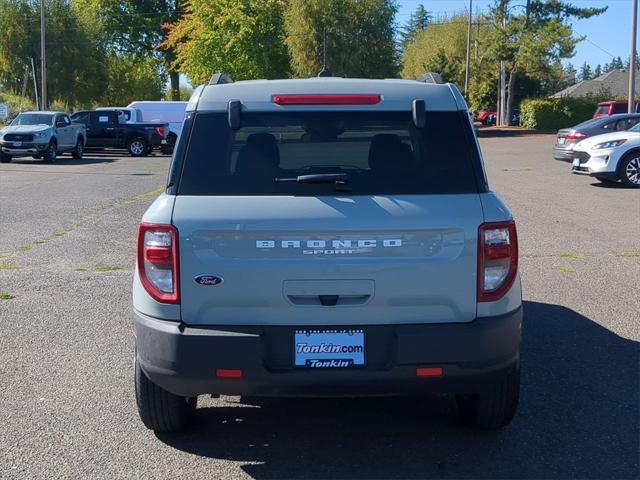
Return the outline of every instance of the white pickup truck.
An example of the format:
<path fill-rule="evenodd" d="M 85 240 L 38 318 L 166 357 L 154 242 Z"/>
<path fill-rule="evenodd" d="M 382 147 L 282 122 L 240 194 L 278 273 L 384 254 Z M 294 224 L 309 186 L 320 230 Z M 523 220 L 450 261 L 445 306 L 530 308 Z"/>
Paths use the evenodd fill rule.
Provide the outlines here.
<path fill-rule="evenodd" d="M 119 110 L 123 114 L 125 123 L 160 122 L 168 124 L 167 143 L 163 149 L 163 153 L 171 154 L 182 129 L 187 105 L 188 102 L 172 101 L 136 101 L 131 103 L 126 107 L 101 107 L 96 110 Z"/>
<path fill-rule="evenodd" d="M 73 123 L 67 113 L 50 111 L 22 112 L 6 127 L 0 130 L 0 163 L 9 163 L 13 157 L 31 156 L 38 159 L 42 158 L 45 162 L 52 163 L 56 162 L 58 153 L 71 153 L 74 159 L 81 159 L 86 141 L 86 131 L 84 125 Z"/>

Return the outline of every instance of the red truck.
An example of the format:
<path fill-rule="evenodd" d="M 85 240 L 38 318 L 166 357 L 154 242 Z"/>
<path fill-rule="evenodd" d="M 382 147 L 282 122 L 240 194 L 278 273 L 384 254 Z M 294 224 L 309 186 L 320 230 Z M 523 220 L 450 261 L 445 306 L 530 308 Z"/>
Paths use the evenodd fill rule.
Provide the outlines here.
<path fill-rule="evenodd" d="M 593 118 L 598 118 L 615 114 L 624 113 L 628 113 L 628 102 L 625 100 L 611 100 L 598 103 L 597 107 L 593 115 Z M 635 113 L 640 113 L 639 110 L 640 104 L 636 103 L 635 108 Z"/>

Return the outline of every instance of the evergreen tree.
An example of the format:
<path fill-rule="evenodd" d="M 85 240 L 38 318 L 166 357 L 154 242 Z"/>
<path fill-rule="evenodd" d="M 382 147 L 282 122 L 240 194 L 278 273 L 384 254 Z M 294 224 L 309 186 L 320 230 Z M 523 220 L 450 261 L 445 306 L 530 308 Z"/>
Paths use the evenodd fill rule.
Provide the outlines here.
<path fill-rule="evenodd" d="M 592 77 L 592 73 L 590 65 L 585 61 L 582 66 L 580 70 L 580 80 L 583 81 L 590 80 Z"/>
<path fill-rule="evenodd" d="M 437 52 L 435 56 L 425 63 L 425 72 L 436 72 L 440 74 L 444 82 L 455 82 L 463 72 L 462 64 L 460 62 L 454 61 L 448 58 L 444 48 L 440 48 Z"/>
<path fill-rule="evenodd" d="M 416 11 L 411 14 L 409 19 L 404 28 L 401 29 L 400 34 L 400 44 L 402 51 L 410 44 L 414 41 L 416 36 L 427 28 L 431 22 L 432 16 L 424 7 L 421 3 L 417 8 Z"/>
<path fill-rule="evenodd" d="M 611 63 L 610 66 L 610 70 L 619 69 L 623 69 L 624 67 L 623 61 L 622 60 L 620 56 L 617 56 L 619 57 L 614 58 Z"/>
<path fill-rule="evenodd" d="M 568 63 L 563 70 L 563 78 L 564 88 L 574 85 L 576 82 L 576 78 L 577 72 L 575 68 L 572 63 Z"/>
<path fill-rule="evenodd" d="M 596 78 L 602 75 L 602 68 L 600 64 L 599 64 L 595 67 L 594 72 L 594 78 Z"/>

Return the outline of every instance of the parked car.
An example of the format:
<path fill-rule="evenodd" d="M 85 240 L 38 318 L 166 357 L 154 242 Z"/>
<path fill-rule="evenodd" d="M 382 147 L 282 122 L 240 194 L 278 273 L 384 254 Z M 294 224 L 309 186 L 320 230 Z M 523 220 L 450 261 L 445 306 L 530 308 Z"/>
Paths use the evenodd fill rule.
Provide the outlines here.
<path fill-rule="evenodd" d="M 518 403 L 522 314 L 516 227 L 508 208 L 488 186 L 476 137 L 469 121 L 466 102 L 455 85 L 406 80 L 376 80 L 325 78 L 236 82 L 215 74 L 209 85 L 198 87 L 192 96 L 171 167 L 167 187 L 144 214 L 138 235 L 138 254 L 133 286 L 133 314 L 135 345 L 135 389 L 139 414 L 146 427 L 160 432 L 182 428 L 194 413 L 197 395 L 296 396 L 447 393 L 455 396 L 463 418 L 481 428 L 501 428 L 511 421 Z"/>
<path fill-rule="evenodd" d="M 628 113 L 628 102 L 625 100 L 612 100 L 598 103 L 597 107 L 593 115 L 593 118 L 598 118 L 611 115 L 624 113 Z M 636 113 L 640 113 L 640 104 L 636 103 L 635 110 Z"/>
<path fill-rule="evenodd" d="M 487 123 L 489 116 L 494 115 L 495 117 L 496 111 L 495 109 L 488 108 L 490 109 L 483 109 L 477 112 L 476 119 L 476 120 L 484 125 L 487 125 Z"/>
<path fill-rule="evenodd" d="M 509 124 L 511 126 L 520 126 L 520 112 L 517 108 L 511 112 L 511 118 Z M 497 121 L 497 113 L 492 113 L 486 118 L 485 125 L 490 126 L 495 126 Z"/>
<path fill-rule="evenodd" d="M 604 182 L 616 182 L 621 181 L 624 185 L 635 188 L 640 188 L 640 122 L 629 130 L 600 135 L 583 140 L 574 147 L 573 171 L 586 173 Z"/>
<path fill-rule="evenodd" d="M 83 126 L 72 123 L 67 113 L 52 111 L 32 111 L 20 113 L 10 124 L 0 130 L 0 162 L 7 163 L 14 157 L 32 156 L 34 158 L 41 158 L 46 162 L 55 163 L 60 153 L 71 153 L 74 159 L 82 159 L 86 139 L 86 132 Z"/>
<path fill-rule="evenodd" d="M 126 148 L 130 155 L 135 157 L 146 156 L 155 148 L 160 148 L 167 142 L 166 137 L 168 126 L 164 123 L 125 123 L 123 113 L 117 110 L 88 110 L 74 113 L 71 117 L 72 121 L 86 126 L 87 148 Z"/>
<path fill-rule="evenodd" d="M 142 115 L 141 117 L 137 114 L 136 121 L 160 122 L 169 124 L 167 136 L 167 147 L 164 153 L 171 153 L 181 132 L 185 116 L 187 102 L 177 101 L 136 101 L 129 104 L 127 108 L 134 109 Z"/>
<path fill-rule="evenodd" d="M 608 133 L 627 130 L 640 122 L 640 114 L 614 114 L 614 115 L 591 119 L 581 123 L 573 127 L 559 130 L 557 134 L 556 142 L 553 149 L 553 159 L 571 162 L 575 159 L 573 149 L 576 144 L 587 138 Z"/>

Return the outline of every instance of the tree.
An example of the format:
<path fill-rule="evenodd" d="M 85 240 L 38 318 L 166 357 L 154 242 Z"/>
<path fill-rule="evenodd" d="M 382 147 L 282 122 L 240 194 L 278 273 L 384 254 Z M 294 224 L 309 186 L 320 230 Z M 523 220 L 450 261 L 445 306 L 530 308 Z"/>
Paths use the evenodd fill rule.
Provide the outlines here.
<path fill-rule="evenodd" d="M 439 73 L 445 82 L 456 82 L 463 73 L 462 64 L 450 60 L 447 56 L 444 48 L 440 48 L 434 57 L 430 58 L 425 64 L 424 72 L 435 72 Z"/>
<path fill-rule="evenodd" d="M 176 51 L 176 59 L 172 67 L 186 72 L 192 85 L 206 83 L 214 72 L 225 72 L 235 79 L 270 78 L 281 78 L 289 75 L 289 58 L 284 41 L 284 28 L 283 11 L 286 4 L 284 0 L 190 0 L 185 6 L 185 15 L 169 28 L 167 40 L 161 44 L 162 48 L 170 49 Z"/>
<path fill-rule="evenodd" d="M 405 26 L 399 31 L 401 51 L 404 51 L 408 45 L 414 41 L 418 33 L 423 31 L 430 25 L 433 16 L 426 10 L 422 4 L 419 4 L 415 12 L 411 13 L 410 17 Z"/>
<path fill-rule="evenodd" d="M 104 27 L 108 48 L 115 50 L 118 54 L 137 55 L 145 61 L 153 57 L 161 60 L 160 68 L 165 70 L 169 74 L 171 85 L 172 99 L 180 100 L 179 79 L 179 72 L 175 68 L 175 51 L 170 47 L 161 47 L 166 38 L 170 25 L 177 21 L 182 16 L 184 0 L 75 0 L 85 9 L 94 12 Z"/>
<path fill-rule="evenodd" d="M 594 78 L 596 78 L 602 75 L 602 68 L 600 64 L 599 64 L 595 67 L 594 72 Z"/>
<path fill-rule="evenodd" d="M 418 33 L 413 42 L 407 45 L 402 57 L 402 78 L 415 78 L 428 71 L 435 71 L 444 75 L 446 80 L 459 85 L 464 81 L 464 68 L 466 49 L 467 23 L 468 19 L 465 14 L 458 14 L 439 23 L 435 22 L 430 23 L 424 31 Z M 478 30 L 474 29 L 474 36 L 478 46 L 474 51 L 471 60 L 471 75 L 468 96 L 469 104 L 474 111 L 496 104 L 496 86 L 498 67 L 496 61 L 487 57 L 484 46 L 487 42 L 487 35 L 488 27 L 484 25 L 480 17 L 476 17 L 473 22 L 479 24 Z"/>
<path fill-rule="evenodd" d="M 302 77 L 316 76 L 323 65 L 323 44 L 326 36 L 326 56 L 329 70 L 336 76 L 373 78 L 395 77 L 398 72 L 393 20 L 398 7 L 394 0 L 290 0 L 285 15 L 286 43 L 291 57 L 291 65 L 294 75 Z"/>
<path fill-rule="evenodd" d="M 636 57 L 635 61 L 636 69 L 639 69 L 640 67 L 640 56 L 636 51 Z M 629 57 L 625 60 L 624 65 L 625 70 L 630 68 L 630 57 Z"/>
<path fill-rule="evenodd" d="M 104 91 L 100 97 L 101 102 L 105 105 L 118 106 L 126 105 L 136 100 L 160 100 L 163 96 L 167 79 L 166 75 L 157 73 L 161 70 L 160 60 L 156 58 L 142 58 L 136 55 L 128 54 L 118 54 L 111 52 L 107 57 L 106 63 L 108 67 L 109 81 Z"/>
<path fill-rule="evenodd" d="M 102 43 L 99 26 L 74 2 L 66 0 L 48 0 L 46 5 L 47 41 L 47 88 L 49 102 L 58 101 L 69 107 L 89 105 L 104 90 L 107 80 L 107 70 L 104 64 L 105 49 Z M 26 0 L 0 0 L 0 30 L 2 34 L 0 45 L 0 83 L 5 90 L 21 94 L 23 82 L 26 74 L 31 79 L 30 66 L 32 58 L 38 67 L 40 60 L 40 8 L 39 3 Z M 27 91 L 30 97 L 34 99 L 32 81 L 27 81 Z"/>
<path fill-rule="evenodd" d="M 613 59 L 609 66 L 609 71 L 619 69 L 623 69 L 624 67 L 623 62 L 620 56 L 618 56 Z"/>
<path fill-rule="evenodd" d="M 592 73 L 590 65 L 585 61 L 582 66 L 580 70 L 580 79 L 581 81 L 590 80 L 592 77 Z"/>
<path fill-rule="evenodd" d="M 569 62 L 563 69 L 563 80 L 565 85 L 560 88 L 565 88 L 572 85 L 576 84 L 576 78 L 577 72 L 573 64 Z"/>
<path fill-rule="evenodd" d="M 442 23 L 432 23 L 423 31 L 419 33 L 411 44 L 407 45 L 402 58 L 403 67 L 402 74 L 403 78 L 415 78 L 430 70 L 442 73 L 432 67 L 438 63 L 444 66 L 444 56 L 448 66 L 457 64 L 461 67 L 456 70 L 448 69 L 449 81 L 460 84 L 464 81 L 463 72 L 463 67 L 465 60 L 466 50 L 467 18 L 459 14 Z"/>
<path fill-rule="evenodd" d="M 527 0 L 524 10 L 517 14 L 513 12 L 521 5 L 512 0 L 496 0 L 489 14 L 489 20 L 492 26 L 489 50 L 493 59 L 506 61 L 508 71 L 506 118 L 511 115 L 516 94 L 516 83 L 519 74 L 525 73 L 531 78 L 543 80 L 550 75 L 550 69 L 556 69 L 560 60 L 573 56 L 575 45 L 582 39 L 573 35 L 570 20 L 575 19 L 584 19 L 603 13 L 608 8 L 581 8 L 561 0 Z"/>

